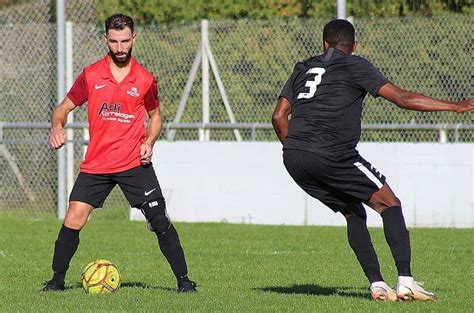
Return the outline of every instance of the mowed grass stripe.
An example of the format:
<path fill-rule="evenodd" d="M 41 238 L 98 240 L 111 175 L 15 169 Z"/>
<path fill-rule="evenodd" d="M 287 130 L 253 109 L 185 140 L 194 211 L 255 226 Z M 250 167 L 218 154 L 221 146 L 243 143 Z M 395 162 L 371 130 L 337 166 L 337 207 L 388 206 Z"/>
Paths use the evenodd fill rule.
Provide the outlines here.
<path fill-rule="evenodd" d="M 60 225 L 58 220 L 27 221 L 11 218 L 0 218 L 0 311 L 230 311 L 304 311 L 377 311 L 382 309 L 395 312 L 418 311 L 467 312 L 474 308 L 471 296 L 474 292 L 474 229 L 411 229 L 413 264 L 415 278 L 426 282 L 427 289 L 434 291 L 440 297 L 436 303 L 375 303 L 370 301 L 367 282 L 346 239 L 345 227 L 237 225 L 220 223 L 175 223 L 185 250 L 191 277 L 200 286 L 197 294 L 176 294 L 176 283 L 169 267 L 159 250 L 154 234 L 146 230 L 145 223 L 102 219 L 96 214 L 81 233 L 81 243 L 66 277 L 67 291 L 62 293 L 42 293 L 38 291 L 44 281 L 50 278 L 53 247 Z M 79 283 L 80 275 L 87 263 L 98 258 L 112 260 L 121 273 L 123 283 L 118 293 L 110 295 L 85 295 Z M 396 281 L 396 271 L 381 228 L 373 228 L 371 232 L 385 279 L 392 286 Z"/>

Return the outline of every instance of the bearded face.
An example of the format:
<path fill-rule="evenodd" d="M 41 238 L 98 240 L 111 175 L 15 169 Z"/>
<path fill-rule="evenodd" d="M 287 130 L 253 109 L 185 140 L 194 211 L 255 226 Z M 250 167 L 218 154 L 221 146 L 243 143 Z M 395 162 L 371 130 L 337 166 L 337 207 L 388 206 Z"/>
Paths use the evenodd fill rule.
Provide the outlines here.
<path fill-rule="evenodd" d="M 120 66 L 128 64 L 132 54 L 132 50 L 135 39 L 135 37 L 131 32 L 130 28 L 126 27 L 121 30 L 109 29 L 105 37 L 107 45 L 109 49 L 109 53 L 114 63 Z"/>

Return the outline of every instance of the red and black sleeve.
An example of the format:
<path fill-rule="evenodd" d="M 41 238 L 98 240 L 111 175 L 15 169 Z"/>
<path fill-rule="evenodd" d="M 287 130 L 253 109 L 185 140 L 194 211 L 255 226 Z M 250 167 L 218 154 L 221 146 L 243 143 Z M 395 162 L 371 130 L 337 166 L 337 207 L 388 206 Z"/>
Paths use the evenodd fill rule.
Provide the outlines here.
<path fill-rule="evenodd" d="M 84 72 L 82 72 L 77 78 L 67 95 L 67 96 L 76 106 L 80 106 L 88 100 L 88 89 L 86 79 Z"/>
<path fill-rule="evenodd" d="M 144 105 L 147 111 L 151 111 L 157 108 L 160 104 L 160 100 L 158 94 L 158 84 L 156 79 L 154 78 L 152 83 L 148 91 L 145 95 L 144 100 Z"/>

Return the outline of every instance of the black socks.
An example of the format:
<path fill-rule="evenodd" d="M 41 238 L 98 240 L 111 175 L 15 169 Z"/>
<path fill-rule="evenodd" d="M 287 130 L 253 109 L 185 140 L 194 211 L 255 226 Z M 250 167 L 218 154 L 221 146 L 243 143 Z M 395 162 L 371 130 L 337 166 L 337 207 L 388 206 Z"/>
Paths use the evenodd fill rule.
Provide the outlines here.
<path fill-rule="evenodd" d="M 355 253 L 360 264 L 365 274 L 371 283 L 378 281 L 384 281 L 380 272 L 380 268 L 376 253 L 372 244 L 370 235 L 367 228 L 366 219 L 360 216 L 346 216 L 347 224 L 347 232 L 349 244 Z"/>
<path fill-rule="evenodd" d="M 406 227 L 401 207 L 396 206 L 385 209 L 381 214 L 383 221 L 385 238 L 391 250 L 398 272 L 398 276 L 412 276 L 410 267 L 411 259 L 411 254 L 409 233 Z M 365 218 L 358 216 L 346 216 L 347 224 L 347 229 L 349 244 L 354 251 L 363 269 L 365 274 L 371 283 L 383 280 L 376 254 L 371 241 L 370 235 L 367 228 Z"/>
<path fill-rule="evenodd" d="M 177 279 L 183 278 L 187 277 L 188 272 L 184 254 L 179 238 L 178 234 L 176 230 L 171 223 L 169 229 L 165 233 L 157 234 L 159 246 L 161 251 L 167 260 L 170 265 L 173 272 Z"/>
<path fill-rule="evenodd" d="M 406 227 L 401 207 L 397 206 L 391 207 L 384 210 L 381 214 L 383 220 L 384 232 L 386 240 L 391 250 L 398 272 L 398 276 L 412 276 L 410 266 L 411 258 L 411 254 L 409 233 Z"/>
<path fill-rule="evenodd" d="M 54 280 L 60 283 L 64 283 L 65 276 L 66 272 L 69 267 L 69 263 L 71 259 L 75 253 L 79 244 L 79 234 L 80 230 L 77 230 L 69 228 L 64 225 L 62 225 L 57 238 L 55 245 L 52 267 L 54 273 L 53 280 Z"/>
<path fill-rule="evenodd" d="M 54 253 L 52 265 L 53 273 L 54 271 L 53 280 L 63 284 L 67 270 L 68 270 L 70 261 L 78 248 L 79 242 L 79 236 L 80 230 L 72 229 L 62 225 L 55 243 Z M 172 223 L 169 228 L 165 233 L 157 235 L 160 249 L 170 265 L 173 272 L 179 281 L 184 279 L 187 280 L 187 273 L 188 273 L 183 250 L 181 246 L 178 234 Z"/>

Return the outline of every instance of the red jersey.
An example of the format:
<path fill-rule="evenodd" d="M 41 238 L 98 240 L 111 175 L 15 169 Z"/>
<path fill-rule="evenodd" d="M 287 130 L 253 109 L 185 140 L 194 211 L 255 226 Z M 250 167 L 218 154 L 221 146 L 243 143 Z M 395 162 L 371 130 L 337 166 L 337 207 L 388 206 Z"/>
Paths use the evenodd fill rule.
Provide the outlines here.
<path fill-rule="evenodd" d="M 145 141 L 146 136 L 145 121 L 147 112 L 155 109 L 159 106 L 158 89 L 156 79 L 132 57 L 130 73 L 118 84 L 110 71 L 110 58 L 107 54 L 102 60 L 85 67 L 66 96 L 78 107 L 88 101 L 88 113 L 90 140 L 85 159 L 80 166 L 80 172 L 95 174 L 118 173 L 141 165 L 139 148 Z"/>

